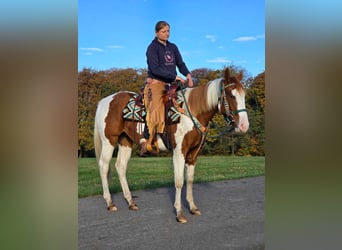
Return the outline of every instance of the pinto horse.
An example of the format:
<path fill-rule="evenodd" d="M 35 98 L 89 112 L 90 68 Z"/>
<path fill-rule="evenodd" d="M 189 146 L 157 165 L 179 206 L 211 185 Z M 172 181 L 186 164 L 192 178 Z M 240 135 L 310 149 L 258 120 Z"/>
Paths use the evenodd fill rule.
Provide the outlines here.
<path fill-rule="evenodd" d="M 195 204 L 193 197 L 193 182 L 196 163 L 199 152 L 204 143 L 209 122 L 217 112 L 222 113 L 226 121 L 238 132 L 247 132 L 249 125 L 247 113 L 245 106 L 245 92 L 240 81 L 243 77 L 242 72 L 236 77 L 230 76 L 229 69 L 225 69 L 224 78 L 216 79 L 200 86 L 178 90 L 182 92 L 184 99 L 183 108 L 184 112 L 181 112 L 179 122 L 170 125 L 166 125 L 166 129 L 171 142 L 171 149 L 173 157 L 175 192 L 175 201 L 174 205 L 176 212 L 176 221 L 186 224 L 187 220 L 182 213 L 181 192 L 184 181 L 184 168 L 186 168 L 187 191 L 186 198 L 189 205 L 190 212 L 195 215 L 200 215 L 200 211 Z M 138 94 L 133 92 L 125 91 L 121 91 L 104 98 L 99 101 L 95 116 L 94 137 L 95 151 L 99 167 L 103 190 L 103 196 L 105 200 L 109 211 L 116 211 L 117 207 L 113 203 L 109 190 L 110 174 L 110 169 L 109 165 L 114 149 L 118 144 L 118 152 L 115 165 L 119 178 L 124 196 L 128 203 L 130 210 L 139 210 L 138 206 L 134 201 L 131 194 L 126 177 L 127 164 L 131 156 L 133 143 L 139 144 L 140 140 L 143 136 L 143 132 L 144 122 L 136 122 L 125 119 L 122 114 L 130 99 Z M 160 137 L 158 137 L 158 143 L 160 150 L 167 149 Z"/>

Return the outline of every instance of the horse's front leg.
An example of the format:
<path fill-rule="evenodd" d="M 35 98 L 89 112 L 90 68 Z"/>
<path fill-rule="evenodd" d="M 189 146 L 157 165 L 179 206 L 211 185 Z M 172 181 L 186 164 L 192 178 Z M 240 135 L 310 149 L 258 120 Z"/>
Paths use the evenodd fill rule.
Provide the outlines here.
<path fill-rule="evenodd" d="M 119 148 L 117 158 L 115 165 L 117 171 L 124 196 L 127 201 L 129 205 L 129 209 L 132 210 L 137 210 L 139 209 L 135 202 L 133 201 L 131 193 L 128 184 L 126 176 L 127 166 L 129 160 L 131 156 L 132 148 L 129 146 L 125 146 L 119 145 Z"/>
<path fill-rule="evenodd" d="M 181 191 L 183 186 L 184 180 L 184 168 L 185 160 L 183 155 L 179 152 L 174 152 L 173 157 L 174 172 L 175 190 L 175 201 L 174 206 L 176 210 L 176 218 L 178 222 L 182 223 L 186 223 L 187 221 L 182 212 L 181 195 Z"/>
<path fill-rule="evenodd" d="M 191 213 L 195 215 L 199 215 L 201 214 L 194 202 L 193 195 L 193 185 L 194 175 L 195 165 L 190 164 L 186 164 L 187 170 L 187 191 L 186 198 L 188 202 L 190 210 Z"/>

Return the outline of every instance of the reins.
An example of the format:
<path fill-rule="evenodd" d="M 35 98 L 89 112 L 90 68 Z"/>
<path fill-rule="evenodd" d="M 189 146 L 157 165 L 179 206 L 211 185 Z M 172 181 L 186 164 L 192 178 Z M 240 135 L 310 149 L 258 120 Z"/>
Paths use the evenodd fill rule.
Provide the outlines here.
<path fill-rule="evenodd" d="M 208 128 L 208 127 L 202 125 L 192 114 L 188 105 L 188 103 L 185 97 L 184 90 L 183 86 L 181 82 L 178 82 L 178 86 L 180 87 L 181 94 L 182 94 L 187 111 L 188 115 L 191 119 L 197 129 L 201 134 L 205 136 L 207 134 Z"/>
<path fill-rule="evenodd" d="M 200 145 L 197 149 L 197 152 L 194 154 L 197 155 L 204 145 L 205 141 L 207 135 L 208 127 L 203 126 L 196 118 L 192 115 L 186 99 L 185 97 L 184 90 L 183 86 L 181 82 L 178 82 L 178 86 L 180 87 L 181 94 L 182 94 L 187 111 L 188 114 L 196 128 L 200 133 L 201 135 L 201 140 Z"/>

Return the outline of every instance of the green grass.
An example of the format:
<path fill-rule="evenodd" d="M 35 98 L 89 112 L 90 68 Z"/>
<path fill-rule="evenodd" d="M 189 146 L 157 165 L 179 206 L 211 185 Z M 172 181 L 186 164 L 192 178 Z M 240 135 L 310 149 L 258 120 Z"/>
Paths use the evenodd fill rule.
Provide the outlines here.
<path fill-rule="evenodd" d="M 243 157 L 221 156 L 202 156 L 198 158 L 195 171 L 195 183 L 199 183 L 233 179 L 265 175 L 265 157 Z M 150 157 L 146 158 L 134 157 L 128 162 L 127 179 L 131 190 L 148 189 L 152 189 L 160 187 L 171 187 L 174 185 L 172 160 L 170 157 Z M 102 187 L 98 167 L 95 158 L 79 158 L 78 163 L 78 197 L 84 197 L 94 195 L 102 194 Z M 122 192 L 114 164 L 116 158 L 113 158 L 111 162 L 112 181 L 110 184 L 110 193 Z"/>

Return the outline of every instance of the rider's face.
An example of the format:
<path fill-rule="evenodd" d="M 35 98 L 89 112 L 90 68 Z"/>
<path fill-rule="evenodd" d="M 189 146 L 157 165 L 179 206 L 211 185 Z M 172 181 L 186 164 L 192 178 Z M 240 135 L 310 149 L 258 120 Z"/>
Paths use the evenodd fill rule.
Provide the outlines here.
<path fill-rule="evenodd" d="M 170 34 L 170 30 L 169 26 L 166 26 L 164 27 L 157 32 L 156 33 L 157 38 L 162 41 L 167 41 L 169 38 Z"/>

